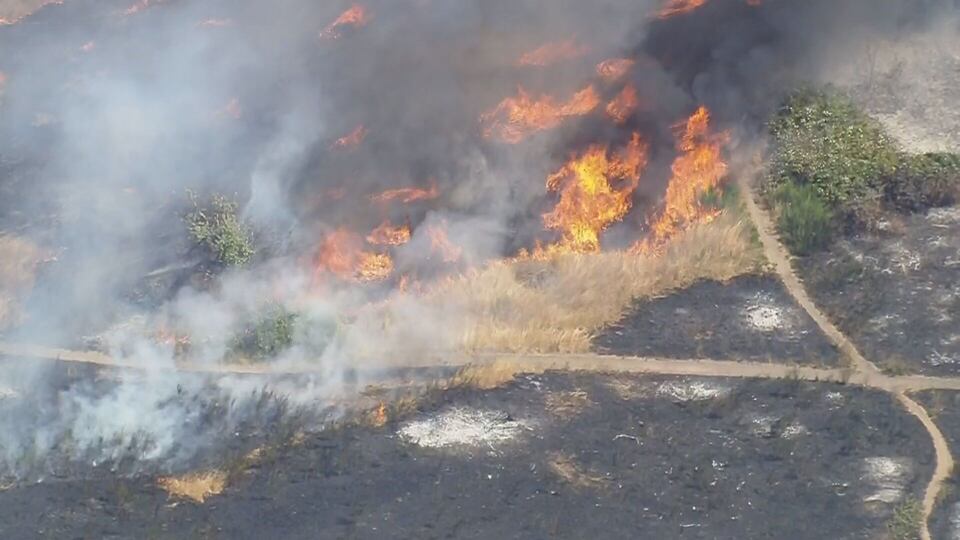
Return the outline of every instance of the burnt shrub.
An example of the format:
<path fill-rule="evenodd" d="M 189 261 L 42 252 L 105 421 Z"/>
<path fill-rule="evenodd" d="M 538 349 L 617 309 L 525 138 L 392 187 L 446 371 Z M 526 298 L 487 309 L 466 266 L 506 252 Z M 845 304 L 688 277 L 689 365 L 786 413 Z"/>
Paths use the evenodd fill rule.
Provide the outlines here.
<path fill-rule="evenodd" d="M 822 200 L 816 188 L 808 184 L 802 185 L 791 182 L 779 187 L 772 196 L 777 209 L 777 227 L 782 239 L 792 252 L 799 255 L 806 255 L 827 247 L 832 239 L 835 226 L 833 213 L 826 203 Z"/>
<path fill-rule="evenodd" d="M 884 195 L 888 204 L 902 211 L 918 211 L 930 208 L 955 204 L 960 200 L 960 155 L 947 153 L 927 153 L 923 154 L 904 156 L 896 170 L 885 184 Z"/>

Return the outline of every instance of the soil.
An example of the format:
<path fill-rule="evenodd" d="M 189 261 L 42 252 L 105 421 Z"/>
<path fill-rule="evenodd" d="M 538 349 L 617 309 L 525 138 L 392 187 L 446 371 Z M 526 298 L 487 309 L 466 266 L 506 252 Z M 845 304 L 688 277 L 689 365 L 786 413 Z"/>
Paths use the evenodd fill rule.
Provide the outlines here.
<path fill-rule="evenodd" d="M 890 371 L 912 371 L 934 375 L 955 375 L 960 373 L 960 237 L 960 208 L 943 208 L 904 218 L 896 233 L 860 235 L 839 241 L 827 251 L 797 260 L 797 267 L 816 302 L 858 346 L 866 357 Z"/>
<path fill-rule="evenodd" d="M 955 460 L 960 460 L 960 400 L 960 392 L 938 390 L 917 393 L 914 397 L 923 405 L 934 420 L 949 442 Z M 943 488 L 936 508 L 930 522 L 930 530 L 934 538 L 951 539 L 960 538 L 960 478 L 955 470 L 953 475 Z"/>
<path fill-rule="evenodd" d="M 278 452 L 272 458 L 239 474 L 230 489 L 203 505 L 169 500 L 150 477 L 61 480 L 0 491 L 0 536 L 7 538 L 61 537 L 158 538 L 210 537 L 215 538 L 492 538 L 878 538 L 894 507 L 907 497 L 920 497 L 933 466 L 933 450 L 923 428 L 886 393 L 841 386 L 787 381 L 748 381 L 549 372 L 538 376 L 523 376 L 499 390 L 483 391 L 465 388 L 438 395 L 411 416 L 392 420 L 382 428 L 358 425 L 324 431 Z M 465 429 L 460 420 L 498 428 L 494 431 Z"/>
<path fill-rule="evenodd" d="M 837 366 L 840 362 L 838 351 L 822 333 L 814 322 L 791 298 L 780 281 L 771 276 L 743 276 L 726 283 L 703 281 L 668 296 L 638 301 L 630 312 L 619 322 L 603 330 L 593 341 L 598 352 L 628 355 L 699 359 L 765 360 L 822 366 Z"/>

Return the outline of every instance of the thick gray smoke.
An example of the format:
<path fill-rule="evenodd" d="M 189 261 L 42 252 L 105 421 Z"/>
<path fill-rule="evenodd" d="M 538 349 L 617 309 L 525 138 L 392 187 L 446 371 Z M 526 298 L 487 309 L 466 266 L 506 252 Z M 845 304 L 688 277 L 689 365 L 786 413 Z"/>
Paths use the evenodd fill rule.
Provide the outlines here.
<path fill-rule="evenodd" d="M 924 32 L 930 20 L 957 7 L 949 0 L 766 0 L 758 7 L 741 0 L 712 0 L 693 14 L 660 21 L 654 15 L 663 2 L 627 0 L 363 0 L 369 21 L 320 35 L 351 4 L 301 0 L 119 1 L 68 0 L 0 30 L 0 233 L 12 233 L 50 249 L 57 260 L 45 266 L 25 306 L 25 318 L 4 340 L 74 347 L 95 335 L 111 355 L 149 368 L 100 385 L 63 383 L 52 368 L 5 367 L 0 373 L 0 385 L 16 389 L 23 399 L 0 399 L 0 473 L 23 471 L 26 454 L 39 459 L 58 448 L 92 460 L 117 460 L 130 453 L 164 467 L 189 459 L 216 439 L 209 430 L 229 432 L 242 423 L 259 382 L 236 378 L 202 379 L 173 373 L 173 347 L 148 340 L 142 328 L 162 322 L 194 336 L 193 363 L 216 363 L 230 347 L 230 339 L 267 301 L 293 306 L 310 322 L 274 366 L 311 362 L 319 374 L 277 389 L 301 405 L 313 404 L 341 391 L 346 372 L 361 353 L 400 347 L 433 350 L 453 347 L 445 327 L 457 314 L 430 311 L 412 299 L 398 304 L 397 318 L 408 321 L 403 343 L 389 342 L 371 325 L 358 324 L 331 341 L 327 328 L 397 283 L 372 286 L 340 285 L 315 293 L 311 263 L 324 236 L 341 227 L 364 234 L 385 220 L 413 225 L 413 240 L 393 252 L 398 272 L 429 276 L 444 272 L 425 231 L 443 223 L 451 240 L 463 249 L 461 267 L 508 255 L 544 236 L 540 215 L 552 204 L 543 180 L 570 153 L 593 143 L 621 143 L 638 130 L 652 143 L 652 162 L 636 200 L 639 209 L 618 231 L 636 237 L 645 205 L 658 198 L 674 148 L 669 127 L 702 103 L 711 106 L 724 126 L 751 137 L 785 90 L 801 82 L 822 80 L 826 72 L 854 57 L 865 35 Z M 646 106 L 626 126 L 614 126 L 599 113 L 575 119 L 514 145 L 483 138 L 479 117 L 522 86 L 535 96 L 545 93 L 563 100 L 595 79 L 595 63 L 620 56 L 637 60 L 630 77 Z M 235 196 L 262 246 L 251 266 L 223 274 L 217 286 L 194 286 L 189 279 L 197 261 L 182 220 L 187 190 Z M 578 58 L 543 67 L 516 65 L 521 55 L 544 44 L 572 39 L 585 50 Z M 373 204 L 369 197 L 386 189 L 435 186 L 438 197 L 408 204 Z M 178 277 L 162 291 L 145 294 L 143 276 L 172 268 Z M 367 135 L 359 145 L 341 149 L 335 142 L 362 125 Z M 228 403 L 215 423 L 203 415 L 216 403 Z M 606 102 L 618 89 L 600 88 Z"/>

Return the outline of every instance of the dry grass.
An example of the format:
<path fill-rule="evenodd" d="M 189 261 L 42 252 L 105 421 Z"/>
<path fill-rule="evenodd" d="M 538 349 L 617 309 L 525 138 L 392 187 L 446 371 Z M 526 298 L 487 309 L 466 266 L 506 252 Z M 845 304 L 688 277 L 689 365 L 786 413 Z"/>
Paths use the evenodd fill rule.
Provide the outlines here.
<path fill-rule="evenodd" d="M 602 488 L 609 482 L 606 478 L 600 475 L 593 474 L 585 470 L 581 467 L 569 456 L 555 452 L 550 458 L 548 462 L 550 469 L 567 483 L 577 488 L 596 489 Z"/>
<path fill-rule="evenodd" d="M 0 330 L 17 323 L 20 317 L 18 299 L 29 292 L 33 286 L 37 267 L 44 255 L 42 250 L 28 241 L 10 235 L 0 235 Z"/>
<path fill-rule="evenodd" d="M 158 485 L 172 497 L 191 500 L 198 503 L 202 503 L 209 497 L 221 494 L 227 485 L 227 473 L 219 470 L 190 473 L 177 477 L 165 477 L 158 479 Z"/>
<path fill-rule="evenodd" d="M 545 398 L 545 406 L 546 410 L 555 416 L 562 419 L 569 419 L 578 415 L 585 409 L 595 404 L 584 390 L 576 390 L 567 392 L 553 392 L 548 394 Z"/>
<path fill-rule="evenodd" d="M 648 297 L 687 286 L 700 279 L 726 280 L 760 268 L 762 255 L 758 246 L 752 241 L 748 224 L 731 215 L 691 230 L 676 239 L 661 256 L 642 256 L 619 252 L 584 255 L 564 255 L 549 261 L 499 262 L 450 281 L 427 293 L 422 302 L 442 306 L 441 311 L 455 315 L 461 322 L 459 334 L 452 339 L 455 348 L 471 352 L 586 352 L 595 332 L 605 325 L 618 320 L 636 298 Z"/>

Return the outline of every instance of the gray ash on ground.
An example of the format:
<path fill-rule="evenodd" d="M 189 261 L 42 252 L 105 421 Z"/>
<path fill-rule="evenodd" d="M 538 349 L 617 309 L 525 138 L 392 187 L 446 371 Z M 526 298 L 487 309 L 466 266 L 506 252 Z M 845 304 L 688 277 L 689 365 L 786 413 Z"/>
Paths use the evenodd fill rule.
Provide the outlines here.
<path fill-rule="evenodd" d="M 604 353 L 681 358 L 705 358 L 743 360 L 769 360 L 833 366 L 839 363 L 839 354 L 809 317 L 795 304 L 779 281 L 770 276 L 743 276 L 726 283 L 704 281 L 664 297 L 638 301 L 630 312 L 619 322 L 603 330 L 594 340 L 595 348 Z"/>
<path fill-rule="evenodd" d="M 943 208 L 903 218 L 903 223 L 895 227 L 896 231 L 884 234 L 864 234 L 838 242 L 828 251 L 798 260 L 798 268 L 815 301 L 857 345 L 868 359 L 892 371 L 914 371 L 934 375 L 955 375 L 960 372 L 960 208 Z"/>
<path fill-rule="evenodd" d="M 920 494 L 932 469 L 933 451 L 922 427 L 887 394 L 842 386 L 798 382 L 550 373 L 540 376 L 523 376 L 499 390 L 483 391 L 465 388 L 436 395 L 411 416 L 395 419 L 382 428 L 356 425 L 316 434 L 241 473 L 225 493 L 203 505 L 181 502 L 174 505 L 150 478 L 116 478 L 34 485 L 0 492 L 0 533 L 4 538 L 93 536 L 97 537 L 356 538 L 588 538 L 878 538 L 898 500 Z M 463 427 L 473 419 L 496 427 L 496 438 Z M 442 432 L 449 444 L 424 444 Z M 403 436 L 411 432 L 432 434 L 430 438 Z"/>
<path fill-rule="evenodd" d="M 918 393 L 914 396 L 925 409 L 940 429 L 950 446 L 955 462 L 960 462 L 960 391 L 933 390 Z M 929 525 L 933 538 L 944 539 L 960 539 L 960 476 L 956 470 L 943 488 Z"/>

